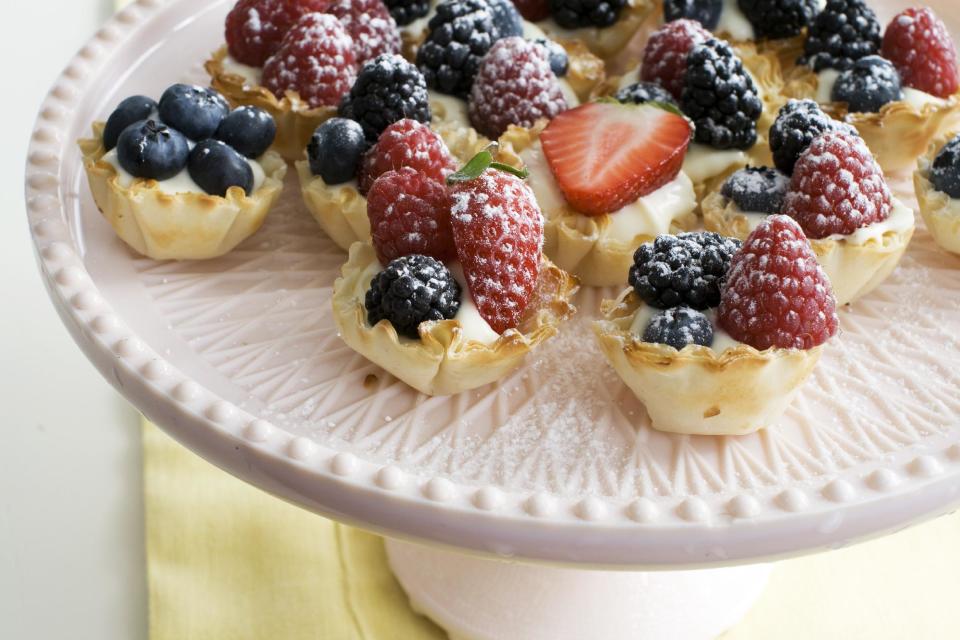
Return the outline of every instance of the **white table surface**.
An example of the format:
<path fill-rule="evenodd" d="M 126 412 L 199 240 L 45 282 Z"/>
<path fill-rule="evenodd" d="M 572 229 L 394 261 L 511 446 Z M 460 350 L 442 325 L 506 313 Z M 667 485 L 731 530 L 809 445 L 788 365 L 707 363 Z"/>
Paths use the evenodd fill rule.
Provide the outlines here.
<path fill-rule="evenodd" d="M 36 108 L 63 64 L 112 10 L 113 0 L 29 0 L 8 5 L 0 51 L 7 70 L 0 123 L 5 150 L 0 155 L 0 261 L 3 277 L 0 289 L 9 308 L 0 313 L 0 420 L 4 436 L 0 444 L 0 639 L 130 640 L 147 636 L 139 430 L 136 411 L 106 384 L 71 341 L 48 301 L 35 269 L 23 208 L 23 168 L 26 147 Z M 759 606 L 743 627 L 775 628 L 796 615 L 789 627 L 801 635 L 799 610 L 819 609 L 822 626 L 806 626 L 817 638 L 850 637 L 858 616 L 896 617 L 901 625 L 913 619 L 916 640 L 941 638 L 956 614 L 945 610 L 943 599 L 956 589 L 957 558 L 950 542 L 957 515 L 873 543 L 802 561 L 808 573 L 825 563 L 852 575 L 835 576 L 834 590 L 847 593 L 856 612 L 824 609 L 834 598 L 819 599 L 813 592 L 810 600 L 795 607 L 781 602 Z M 871 600 L 858 597 L 868 584 L 884 583 L 883 598 Z"/>

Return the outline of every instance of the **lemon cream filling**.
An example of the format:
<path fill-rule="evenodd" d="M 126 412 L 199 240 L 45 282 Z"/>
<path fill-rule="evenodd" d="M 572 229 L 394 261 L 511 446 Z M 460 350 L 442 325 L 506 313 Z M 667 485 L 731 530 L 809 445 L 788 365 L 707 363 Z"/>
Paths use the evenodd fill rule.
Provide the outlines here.
<path fill-rule="evenodd" d="M 745 15 L 740 9 L 737 0 L 723 0 L 723 5 L 717 27 L 713 30 L 717 33 L 723 33 L 729 35 L 733 40 L 740 41 L 749 41 L 755 39 L 755 32 L 753 27 Z"/>
<path fill-rule="evenodd" d="M 702 312 L 710 321 L 713 328 L 713 341 L 709 348 L 719 355 L 729 349 L 735 348 L 744 344 L 732 337 L 718 324 L 717 313 L 716 309 L 709 309 Z M 636 312 L 629 331 L 638 339 L 642 341 L 645 330 L 654 316 L 658 314 L 661 310 L 644 303 Z"/>
<path fill-rule="evenodd" d="M 696 184 L 700 184 L 711 178 L 724 173 L 733 167 L 746 165 L 747 157 L 744 151 L 735 149 L 725 150 L 719 150 L 702 144 L 690 143 L 683 164 L 683 172 Z"/>
<path fill-rule="evenodd" d="M 446 265 L 461 288 L 461 304 L 454 318 L 461 326 L 464 338 L 488 345 L 496 341 L 500 336 L 480 314 L 468 287 L 465 275 L 459 262 L 455 261 Z"/>
<path fill-rule="evenodd" d="M 260 85 L 262 78 L 262 68 L 246 65 L 239 62 L 234 59 L 228 54 L 223 61 L 223 69 L 225 73 L 236 75 L 242 77 L 244 81 L 244 88 L 249 89 Z"/>
<path fill-rule="evenodd" d="M 615 212 L 609 214 L 610 223 L 602 231 L 604 237 L 619 238 L 626 242 L 630 241 L 639 234 L 652 236 L 669 232 L 671 223 L 675 218 L 695 210 L 696 198 L 691 178 L 681 171 L 673 181 Z M 519 154 L 530 173 L 529 183 L 539 203 L 547 218 L 569 206 L 551 170 L 539 140 Z"/>
<path fill-rule="evenodd" d="M 156 182 L 157 187 L 165 193 L 173 195 L 179 193 L 206 193 L 191 177 L 188 170 L 184 168 L 176 175 L 166 180 Z M 128 172 L 119 164 L 116 147 L 103 156 L 101 160 L 113 166 L 117 174 L 119 184 L 125 188 L 129 188 L 137 178 Z M 246 159 L 253 172 L 254 180 L 253 191 L 259 190 L 265 179 L 265 173 L 260 163 L 254 160 Z M 190 147 L 194 147 L 194 142 L 189 142 Z"/>

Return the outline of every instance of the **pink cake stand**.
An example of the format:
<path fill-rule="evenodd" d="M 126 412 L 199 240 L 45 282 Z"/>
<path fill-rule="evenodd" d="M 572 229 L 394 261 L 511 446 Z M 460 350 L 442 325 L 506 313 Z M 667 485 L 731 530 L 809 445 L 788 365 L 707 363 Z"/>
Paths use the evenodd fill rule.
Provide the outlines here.
<path fill-rule="evenodd" d="M 71 60 L 41 107 L 27 161 L 26 204 L 40 269 L 55 307 L 79 346 L 109 381 L 140 410 L 185 445 L 240 478 L 306 509 L 387 535 L 391 564 L 415 605 L 459 638 L 708 638 L 733 625 L 760 593 L 772 559 L 833 547 L 887 532 L 956 507 L 960 495 L 960 260 L 939 251 L 921 228 L 899 270 L 875 293 L 842 312 L 842 335 L 829 348 L 814 375 L 777 428 L 739 438 L 684 437 L 651 431 L 644 411 L 599 355 L 588 325 L 606 291 L 586 289 L 578 298 L 579 316 L 518 372 L 497 384 L 445 399 L 421 396 L 343 346 L 331 321 L 330 290 L 345 255 L 326 239 L 301 205 L 295 176 L 263 229 L 229 256 L 208 262 L 156 262 L 134 255 L 115 236 L 92 202 L 75 143 L 126 94 L 158 94 L 176 80 L 204 81 L 199 65 L 220 43 L 226 0 L 141 0 L 111 19 Z"/>

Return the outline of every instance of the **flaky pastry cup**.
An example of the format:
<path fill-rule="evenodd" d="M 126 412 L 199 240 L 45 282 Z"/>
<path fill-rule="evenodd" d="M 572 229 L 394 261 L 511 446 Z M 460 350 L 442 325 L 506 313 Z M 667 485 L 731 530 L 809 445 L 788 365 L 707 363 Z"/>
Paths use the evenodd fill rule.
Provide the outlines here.
<path fill-rule="evenodd" d="M 959 134 L 954 131 L 940 136 L 931 143 L 927 151 L 918 161 L 918 166 L 913 175 L 914 185 L 921 215 L 929 231 L 938 245 L 948 252 L 960 255 L 960 204 L 946 193 L 936 189 L 929 178 L 931 168 L 936 157 L 945 144 Z"/>
<path fill-rule="evenodd" d="M 884 172 L 888 174 L 901 173 L 915 169 L 918 158 L 926 151 L 932 140 L 942 133 L 960 124 L 960 92 L 940 102 L 925 104 L 919 109 L 905 100 L 888 103 L 875 113 L 849 113 L 846 104 L 833 102 L 821 105 L 822 109 L 832 117 L 854 126 L 873 153 Z M 784 94 L 786 98 L 815 99 L 819 84 L 818 76 L 806 65 L 796 65 L 786 72 Z"/>
<path fill-rule="evenodd" d="M 848 304 L 870 293 L 893 272 L 906 250 L 915 230 L 912 220 L 913 212 L 894 199 L 894 207 L 900 207 L 897 214 L 905 215 L 908 210 L 912 222 L 902 228 L 890 228 L 878 237 L 869 237 L 862 243 L 843 238 L 808 239 L 810 244 L 822 268 L 830 281 L 838 305 Z M 701 204 L 705 229 L 744 241 L 752 230 L 750 219 L 730 200 L 719 193 L 712 193 Z"/>
<path fill-rule="evenodd" d="M 121 239 L 140 254 L 158 260 L 208 259 L 224 255 L 258 230 L 267 214 L 280 195 L 287 166 L 279 154 L 269 151 L 258 159 L 265 173 L 265 180 L 258 190 L 248 196 L 240 187 L 230 187 L 225 198 L 204 193 L 164 193 L 153 180 L 136 179 L 128 188 L 121 185 L 116 167 L 101 160 L 106 153 L 102 141 L 104 122 L 94 122 L 92 138 L 79 141 L 89 185 L 96 205 Z"/>
<path fill-rule="evenodd" d="M 316 128 L 325 121 L 337 114 L 337 106 L 312 107 L 302 100 L 297 93 L 288 91 L 284 96 L 278 98 L 273 92 L 261 85 L 250 85 L 245 77 L 226 71 L 224 63 L 228 55 L 227 47 L 223 46 L 214 53 L 204 66 L 211 79 L 211 86 L 222 94 L 233 107 L 248 105 L 259 107 L 270 113 L 276 122 L 277 130 L 272 149 L 289 161 L 294 161 L 300 158 Z"/>
<path fill-rule="evenodd" d="M 773 348 L 760 351 L 744 343 L 719 353 L 708 347 L 689 345 L 679 351 L 667 345 L 644 342 L 630 330 L 636 316 L 644 304 L 632 289 L 626 289 L 616 300 L 604 300 L 601 307 L 602 317 L 592 325 L 601 350 L 624 382 L 644 404 L 655 430 L 694 435 L 743 435 L 774 425 L 789 405 L 794 395 L 813 370 L 822 352 L 822 346 L 807 350 Z"/>
<path fill-rule="evenodd" d="M 543 257 L 537 290 L 519 327 L 504 332 L 492 345 L 464 338 L 460 324 L 457 320 L 420 323 L 420 341 L 399 336 L 391 323 L 385 319 L 371 327 L 367 321 L 364 299 L 372 279 L 382 268 L 371 245 L 359 242 L 350 247 L 349 257 L 334 285 L 332 304 L 339 333 L 348 346 L 417 390 L 428 395 L 450 395 L 488 384 L 502 378 L 517 367 L 528 353 L 558 332 L 559 324 L 576 312 L 570 300 L 578 288 L 577 280 Z"/>
<path fill-rule="evenodd" d="M 628 239 L 611 237 L 605 233 L 611 224 L 611 215 L 587 216 L 567 205 L 552 207 L 541 201 L 540 205 L 544 218 L 544 253 L 561 268 L 577 276 L 582 284 L 593 286 L 612 286 L 625 281 L 633 261 L 633 254 L 639 245 L 652 240 L 660 233 L 676 233 L 694 228 L 698 221 L 694 210 L 673 218 L 665 228 L 651 228 Z M 525 164 L 520 154 L 534 144 L 547 123 L 543 120 L 531 129 L 511 126 L 500 139 L 498 160 L 519 167 Z M 535 180 L 537 176 L 531 175 L 530 180 Z"/>
<path fill-rule="evenodd" d="M 301 150 L 301 158 L 295 165 L 305 206 L 326 234 L 341 248 L 346 251 L 356 242 L 370 241 L 371 234 L 367 210 L 367 201 L 365 196 L 359 192 L 356 180 L 336 185 L 329 185 L 320 177 L 312 174 L 309 163 Z M 463 165 L 488 145 L 489 141 L 476 133 L 473 129 L 445 126 L 437 129 L 452 154 Z"/>

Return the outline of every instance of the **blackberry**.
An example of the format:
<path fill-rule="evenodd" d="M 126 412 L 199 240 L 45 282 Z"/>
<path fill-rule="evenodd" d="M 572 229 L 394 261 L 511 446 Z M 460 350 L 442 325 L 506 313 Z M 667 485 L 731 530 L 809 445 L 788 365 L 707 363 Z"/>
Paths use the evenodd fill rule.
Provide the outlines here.
<path fill-rule="evenodd" d="M 644 342 L 665 344 L 679 350 L 690 344 L 696 344 L 708 347 L 712 345 L 714 334 L 712 323 L 702 312 L 685 306 L 662 310 L 652 318 L 645 329 L 642 337 Z"/>
<path fill-rule="evenodd" d="M 566 50 L 558 43 L 552 40 L 545 38 L 538 38 L 533 41 L 542 47 L 546 50 L 550 66 L 555 76 L 559 78 L 563 77 L 567 74 L 569 66 L 569 59 Z"/>
<path fill-rule="evenodd" d="M 431 115 L 427 87 L 424 77 L 416 67 L 397 54 L 381 54 L 363 67 L 349 93 L 345 95 L 339 107 L 338 115 L 357 121 L 362 126 L 367 140 L 372 143 L 376 141 L 382 131 L 392 123 L 407 118 L 426 123 L 430 123 Z"/>
<path fill-rule="evenodd" d="M 550 0 L 551 16 L 562 28 L 573 29 L 583 27 L 609 27 L 617 21 L 621 12 L 627 4 L 627 0 Z"/>
<path fill-rule="evenodd" d="M 681 100 L 681 109 L 695 124 L 695 141 L 719 149 L 747 149 L 755 143 L 757 137 L 756 122 L 760 116 L 763 107 L 753 80 L 744 69 L 741 61 L 728 44 L 713 38 L 692 48 L 687 58 L 687 68 Z"/>
<path fill-rule="evenodd" d="M 930 179 L 936 189 L 948 195 L 952 198 L 960 198 L 960 135 L 957 135 L 946 144 L 937 155 L 930 170 Z"/>
<path fill-rule="evenodd" d="M 767 167 L 747 167 L 731 175 L 723 185 L 721 191 L 723 196 L 733 201 L 741 211 L 768 214 L 775 214 L 780 212 L 789 183 L 789 178 L 775 169 Z"/>
<path fill-rule="evenodd" d="M 371 326 L 384 319 L 389 320 L 398 333 L 409 338 L 419 339 L 418 327 L 422 322 L 452 319 L 460 308 L 461 287 L 443 263 L 427 256 L 414 254 L 394 259 L 372 279 L 365 297 L 365 305 L 368 321 Z"/>
<path fill-rule="evenodd" d="M 431 89 L 466 99 L 483 57 L 499 37 L 499 32 L 495 24 L 493 11 L 486 0 L 445 0 L 436 6 L 436 13 L 429 21 L 427 38 L 417 51 L 416 62 Z"/>
<path fill-rule="evenodd" d="M 786 38 L 795 36 L 812 23 L 820 8 L 818 0 L 738 0 L 738 6 L 754 28 L 757 36 L 761 38 Z"/>
<path fill-rule="evenodd" d="M 395 22 L 400 26 L 404 26 L 409 24 L 417 19 L 425 16 L 429 13 L 430 5 L 430 0 L 383 0 Z"/>
<path fill-rule="evenodd" d="M 634 263 L 629 272 L 629 283 L 646 303 L 654 307 L 664 309 L 685 305 L 700 310 L 717 306 L 720 301 L 720 286 L 729 268 L 731 260 L 741 244 L 738 240 L 721 236 L 717 233 L 703 231 L 659 236 L 653 241 L 641 245 L 634 254 Z"/>
<path fill-rule="evenodd" d="M 807 99 L 803 100 L 791 100 L 781 108 L 776 119 L 769 132 L 769 143 L 775 166 L 786 175 L 792 175 L 796 161 L 816 137 L 827 131 L 840 131 L 855 135 L 859 135 L 852 126 L 833 119 L 822 111 L 819 105 L 814 100 Z"/>
<path fill-rule="evenodd" d="M 841 74 L 834 85 L 831 95 L 833 101 L 847 103 L 849 112 L 878 112 L 886 104 L 903 99 L 903 93 L 899 74 L 891 62 L 877 55 L 872 55 L 857 60 L 852 67 Z"/>
<path fill-rule="evenodd" d="M 622 88 L 615 95 L 616 100 L 622 103 L 629 103 L 640 104 L 648 102 L 656 102 L 668 104 L 676 106 L 676 102 L 670 92 L 657 83 L 649 82 L 638 82 Z"/>
<path fill-rule="evenodd" d="M 664 23 L 679 19 L 689 19 L 697 21 L 706 29 L 711 30 L 717 28 L 723 7 L 723 0 L 663 0 Z"/>
<path fill-rule="evenodd" d="M 818 15 L 810 27 L 804 46 L 804 55 L 799 61 L 803 64 L 808 64 L 816 73 L 828 67 L 842 71 L 852 67 L 856 60 L 878 52 L 881 44 L 881 27 L 876 15 L 862 0 L 828 0 L 826 6 Z"/>

